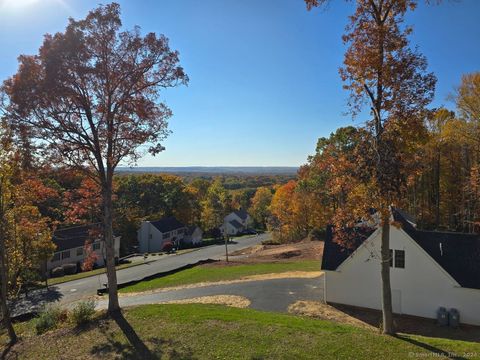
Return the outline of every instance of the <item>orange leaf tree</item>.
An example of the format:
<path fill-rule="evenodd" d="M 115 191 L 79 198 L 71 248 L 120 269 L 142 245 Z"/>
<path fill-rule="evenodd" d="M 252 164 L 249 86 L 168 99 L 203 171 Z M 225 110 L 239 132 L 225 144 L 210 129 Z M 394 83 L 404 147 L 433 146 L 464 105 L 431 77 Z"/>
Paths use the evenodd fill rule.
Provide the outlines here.
<path fill-rule="evenodd" d="M 415 134 L 415 129 L 422 124 L 425 113 L 425 108 L 433 98 L 436 77 L 427 71 L 427 63 L 425 57 L 409 47 L 408 35 L 413 31 L 410 27 L 404 25 L 404 17 L 408 10 L 415 10 L 418 0 L 357 0 L 355 12 L 350 17 L 343 40 L 347 47 L 344 59 L 344 66 L 339 70 L 345 88 L 349 93 L 349 107 L 353 116 L 358 115 L 367 104 L 371 112 L 372 120 L 367 122 L 367 128 L 372 135 L 370 139 L 370 146 L 364 148 L 364 163 L 372 172 L 372 176 L 364 182 L 365 189 L 357 194 L 363 193 L 366 198 L 359 197 L 358 206 L 365 209 L 365 202 L 369 202 L 380 214 L 382 230 L 381 253 L 383 332 L 389 334 L 394 333 L 392 311 L 389 260 L 390 206 L 398 204 L 405 195 L 409 167 L 414 164 L 409 162 L 406 142 L 409 135 Z M 326 4 L 328 0 L 305 0 L 308 9 Z"/>
<path fill-rule="evenodd" d="M 167 120 L 171 115 L 171 111 L 159 98 L 161 89 L 188 83 L 188 78 L 179 64 L 178 52 L 170 50 L 167 37 L 153 33 L 141 36 L 138 26 L 131 31 L 121 31 L 120 6 L 114 3 L 98 7 L 81 20 L 70 19 L 65 31 L 45 36 L 38 53 L 33 56 L 20 55 L 18 72 L 4 83 L 9 103 L 8 115 L 12 121 L 29 126 L 33 134 L 56 161 L 84 171 L 101 187 L 103 224 L 106 252 L 109 299 L 108 311 L 112 313 L 119 310 L 114 254 L 112 223 L 112 188 L 115 169 L 121 161 L 135 162 L 146 150 L 155 155 L 164 149 L 160 142 L 168 135 Z"/>

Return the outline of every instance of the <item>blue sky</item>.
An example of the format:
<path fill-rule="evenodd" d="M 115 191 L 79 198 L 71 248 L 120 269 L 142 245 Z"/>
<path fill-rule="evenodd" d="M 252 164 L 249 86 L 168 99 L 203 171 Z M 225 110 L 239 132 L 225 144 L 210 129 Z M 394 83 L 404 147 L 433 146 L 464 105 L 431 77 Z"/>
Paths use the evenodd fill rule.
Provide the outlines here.
<path fill-rule="evenodd" d="M 345 115 L 347 97 L 338 74 L 345 49 L 340 39 L 355 4 L 334 0 L 326 10 L 306 11 L 303 0 L 121 0 L 123 24 L 127 29 L 139 24 L 144 32 L 164 33 L 170 39 L 171 47 L 179 50 L 182 64 L 190 77 L 190 86 L 166 91 L 162 96 L 175 113 L 169 122 L 173 134 L 164 142 L 167 150 L 156 157 L 146 156 L 137 163 L 142 166 L 188 166 L 195 165 L 218 166 L 299 166 L 313 152 L 318 137 L 327 136 L 339 126 L 362 124 L 362 118 L 352 119 Z M 480 70 L 480 0 L 464 0 L 460 2 L 446 2 L 439 6 L 420 6 L 416 12 L 408 15 L 407 22 L 415 27 L 411 41 L 427 56 L 430 68 L 438 77 L 435 106 L 448 105 L 447 96 L 459 82 L 462 74 Z M 41 43 L 43 34 L 63 31 L 69 17 L 80 18 L 97 5 L 100 0 L 0 0 L 0 80 L 16 72 L 18 54 L 34 54 Z"/>

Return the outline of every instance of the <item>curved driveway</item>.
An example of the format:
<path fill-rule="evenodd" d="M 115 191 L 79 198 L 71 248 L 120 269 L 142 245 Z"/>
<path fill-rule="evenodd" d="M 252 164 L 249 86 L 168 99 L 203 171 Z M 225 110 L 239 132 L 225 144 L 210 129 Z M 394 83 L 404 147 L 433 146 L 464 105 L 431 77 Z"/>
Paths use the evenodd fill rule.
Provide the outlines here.
<path fill-rule="evenodd" d="M 248 298 L 251 302 L 250 307 L 258 310 L 267 311 L 286 312 L 290 304 L 300 300 L 323 301 L 323 275 L 315 278 L 287 278 L 281 279 L 259 280 L 226 284 L 217 284 L 199 287 L 149 293 L 144 294 L 140 293 L 129 296 L 120 296 L 120 302 L 121 306 L 128 306 L 158 303 L 212 295 L 238 295 Z M 108 299 L 102 299 L 97 304 L 97 308 L 106 308 L 108 304 Z"/>

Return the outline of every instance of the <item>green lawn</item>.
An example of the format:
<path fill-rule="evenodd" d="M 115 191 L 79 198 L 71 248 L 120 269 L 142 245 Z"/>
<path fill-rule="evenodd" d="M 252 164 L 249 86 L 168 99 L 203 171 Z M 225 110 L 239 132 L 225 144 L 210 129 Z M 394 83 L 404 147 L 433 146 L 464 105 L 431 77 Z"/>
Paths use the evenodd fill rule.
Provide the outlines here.
<path fill-rule="evenodd" d="M 251 275 L 261 274 L 278 273 L 292 271 L 320 271 L 320 261 L 316 260 L 305 260 L 301 261 L 272 263 L 260 263 L 236 265 L 223 267 L 209 266 L 198 266 L 163 277 L 138 283 L 118 290 L 123 293 L 130 292 L 140 292 L 159 288 L 183 285 L 201 282 L 213 282 L 225 280 L 232 280 Z"/>
<path fill-rule="evenodd" d="M 231 308 L 215 305 L 148 305 L 127 309 L 120 320 L 100 320 L 83 330 L 75 329 L 67 323 L 62 324 L 63 328 L 36 337 L 30 326 L 22 325 L 21 343 L 11 349 L 6 358 L 19 359 L 145 359 L 149 358 L 168 359 L 381 359 L 442 358 L 441 354 L 454 353 L 461 357 L 472 359 L 480 357 L 480 344 L 476 343 L 418 336 L 404 335 L 398 338 L 379 335 L 374 332 L 336 323 L 288 315 Z"/>
<path fill-rule="evenodd" d="M 66 275 L 61 277 L 53 278 L 48 279 L 48 285 L 53 285 L 70 281 L 84 278 L 104 273 L 106 272 L 106 267 L 101 268 L 97 269 L 91 271 L 83 272 L 71 275 Z M 145 264 L 141 261 L 139 262 L 134 262 L 120 265 L 116 266 L 116 271 L 123 269 L 135 266 Z"/>

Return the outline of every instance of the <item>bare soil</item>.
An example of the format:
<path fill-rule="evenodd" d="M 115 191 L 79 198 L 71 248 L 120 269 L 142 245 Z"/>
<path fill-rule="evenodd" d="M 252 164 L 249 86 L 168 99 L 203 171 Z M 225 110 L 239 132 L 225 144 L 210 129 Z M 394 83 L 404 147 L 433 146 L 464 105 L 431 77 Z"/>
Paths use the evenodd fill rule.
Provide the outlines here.
<path fill-rule="evenodd" d="M 273 245 L 258 245 L 237 251 L 233 252 L 228 255 L 231 257 L 229 262 L 221 261 L 203 265 L 204 266 L 233 266 L 233 265 L 253 263 L 266 262 L 270 263 L 275 262 L 295 261 L 302 260 L 320 260 L 323 254 L 323 241 L 317 241 L 303 240 L 303 241 L 296 243 Z"/>
<path fill-rule="evenodd" d="M 165 302 L 167 304 L 190 304 L 194 303 L 201 304 L 217 304 L 240 308 L 246 308 L 251 304 L 250 300 L 245 297 L 234 295 L 216 295 L 214 296 L 205 296 L 173 301 Z"/>
<path fill-rule="evenodd" d="M 289 306 L 289 312 L 299 315 L 304 315 L 356 326 L 380 332 L 382 316 L 381 312 L 376 310 L 337 304 L 328 305 L 320 302 L 308 301 L 299 301 Z M 438 325 L 435 320 L 405 315 L 394 315 L 394 322 L 397 332 L 402 333 L 458 340 L 480 342 L 480 327 L 466 325 L 462 325 L 458 328 L 443 327 Z"/>

